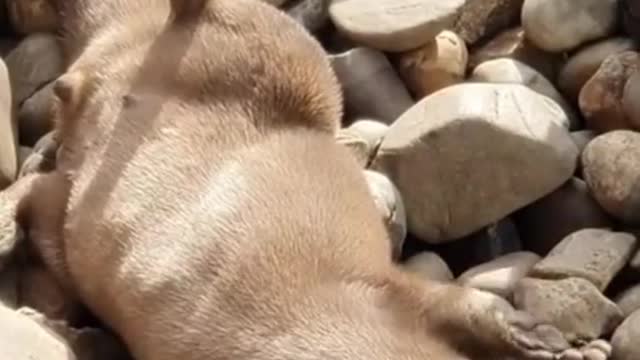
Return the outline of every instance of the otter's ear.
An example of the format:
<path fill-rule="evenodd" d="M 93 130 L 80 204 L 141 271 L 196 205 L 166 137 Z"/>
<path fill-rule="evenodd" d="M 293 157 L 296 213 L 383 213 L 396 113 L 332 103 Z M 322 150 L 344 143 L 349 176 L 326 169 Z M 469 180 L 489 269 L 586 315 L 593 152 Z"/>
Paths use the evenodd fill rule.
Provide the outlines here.
<path fill-rule="evenodd" d="M 59 100 L 64 108 L 69 110 L 74 108 L 79 104 L 83 89 L 86 79 L 83 73 L 79 71 L 72 71 L 74 72 L 69 72 L 62 75 L 56 80 L 53 86 L 53 93 Z"/>
<path fill-rule="evenodd" d="M 198 16 L 203 10 L 208 0 L 171 0 L 171 8 L 172 16 L 175 22 L 179 22 L 187 20 Z"/>

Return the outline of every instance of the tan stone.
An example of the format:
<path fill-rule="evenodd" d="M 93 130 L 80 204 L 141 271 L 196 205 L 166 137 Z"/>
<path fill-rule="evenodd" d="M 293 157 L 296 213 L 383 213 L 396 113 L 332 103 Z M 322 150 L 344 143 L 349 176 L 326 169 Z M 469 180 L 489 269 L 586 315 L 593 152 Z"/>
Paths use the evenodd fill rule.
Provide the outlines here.
<path fill-rule="evenodd" d="M 587 127 L 597 132 L 603 132 L 620 129 L 640 128 L 640 123 L 631 123 L 632 118 L 627 117 L 622 104 L 623 95 L 625 86 L 631 75 L 640 69 L 640 54 L 634 51 L 626 51 L 610 55 L 604 60 L 598 70 L 587 82 L 583 87 L 579 96 L 579 105 L 586 122 Z"/>
<path fill-rule="evenodd" d="M 462 82 L 465 77 L 468 59 L 468 52 L 465 43 L 456 33 L 445 30 L 436 36 L 435 40 L 418 49 L 399 54 L 395 62 L 398 72 L 415 98 L 419 99 L 445 87 Z"/>
<path fill-rule="evenodd" d="M 410 232 L 427 242 L 440 243 L 461 238 L 503 218 L 515 210 L 528 204 L 549 193 L 569 179 L 574 171 L 578 152 L 566 129 L 559 124 L 566 121 L 566 115 L 554 101 L 518 84 L 465 83 L 448 87 L 425 98 L 402 115 L 390 128 L 380 146 L 372 167 L 388 175 L 401 192 L 406 207 Z"/>
<path fill-rule="evenodd" d="M 464 0 L 450 0 L 446 1 L 434 0 L 332 0 L 329 7 L 329 14 L 335 25 L 342 32 L 360 44 L 386 51 L 405 51 L 417 48 L 432 40 L 441 31 L 453 25 L 458 12 L 464 3 Z"/>

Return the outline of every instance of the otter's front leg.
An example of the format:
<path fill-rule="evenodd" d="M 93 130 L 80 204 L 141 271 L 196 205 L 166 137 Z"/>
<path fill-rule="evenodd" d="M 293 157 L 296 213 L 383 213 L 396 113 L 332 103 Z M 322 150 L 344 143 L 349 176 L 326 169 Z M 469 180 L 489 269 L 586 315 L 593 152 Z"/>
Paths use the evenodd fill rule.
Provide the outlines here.
<path fill-rule="evenodd" d="M 475 359 L 550 360 L 554 359 L 569 360 L 604 360 L 610 357 L 610 346 L 605 342 L 600 340 L 579 349 L 571 346 L 558 329 L 551 325 L 541 323 L 525 312 L 515 310 L 507 301 L 493 294 L 479 290 L 452 285 L 436 284 L 431 286 L 431 295 L 428 317 L 432 333 L 442 337 L 453 347 Z"/>
<path fill-rule="evenodd" d="M 26 302 L 24 305 L 33 307 L 54 319 L 64 319 L 73 323 L 82 314 L 83 309 L 75 297 L 70 274 L 67 265 L 63 230 L 70 187 L 70 182 L 64 175 L 57 171 L 53 171 L 45 174 L 41 174 L 33 184 L 31 190 L 22 200 L 18 208 L 16 218 L 23 229 L 28 240 L 26 244 L 33 271 L 25 273 L 22 289 L 28 290 L 23 294 Z M 45 287 L 37 285 L 39 281 L 47 284 L 49 290 L 37 291 Z M 45 303 L 53 303 L 59 306 L 37 306 Z M 51 301 L 45 301 L 37 298 L 42 296 L 49 297 Z M 29 294 L 37 294 L 29 298 Z M 38 271 L 38 266 L 44 267 Z M 33 280 L 31 285 L 28 280 Z"/>

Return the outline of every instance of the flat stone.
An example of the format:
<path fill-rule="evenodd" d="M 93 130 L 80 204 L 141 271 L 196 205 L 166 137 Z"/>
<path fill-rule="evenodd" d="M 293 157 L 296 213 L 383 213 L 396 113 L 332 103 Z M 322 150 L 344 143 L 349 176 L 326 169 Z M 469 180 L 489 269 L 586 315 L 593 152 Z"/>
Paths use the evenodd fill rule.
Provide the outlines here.
<path fill-rule="evenodd" d="M 640 359 L 640 346 L 638 346 L 638 339 L 640 339 L 640 310 L 637 310 L 624 321 L 616 330 L 611 341 L 613 349 L 613 360 L 635 360 Z"/>
<path fill-rule="evenodd" d="M 0 59 L 0 189 L 4 189 L 16 179 L 18 168 L 18 156 L 17 152 L 18 142 L 16 125 L 13 119 L 12 108 L 13 103 L 10 78 L 7 67 L 4 62 Z"/>
<path fill-rule="evenodd" d="M 454 278 L 452 273 L 445 261 L 438 255 L 432 252 L 422 252 L 411 257 L 401 264 L 402 268 L 419 276 L 427 280 L 430 280 L 442 282 L 451 282 Z"/>
<path fill-rule="evenodd" d="M 409 230 L 424 241 L 431 243 L 441 243 L 461 238 L 498 221 L 514 211 L 548 194 L 570 178 L 574 171 L 578 152 L 566 129 L 558 124 L 566 122 L 566 115 L 554 101 L 522 85 L 512 84 L 467 83 L 447 87 L 421 100 L 392 124 L 381 145 L 371 167 L 388 175 L 401 192 L 407 211 Z"/>
<path fill-rule="evenodd" d="M 568 341 L 573 342 L 579 340 L 593 340 L 611 332 L 623 321 L 623 314 L 616 304 L 607 299 L 591 282 L 580 278 L 569 278 L 561 280 L 552 280 L 536 279 L 528 277 L 520 281 L 514 291 L 514 304 L 517 309 L 526 311 L 541 322 L 553 325 L 563 332 Z"/>
<path fill-rule="evenodd" d="M 405 51 L 417 48 L 431 41 L 438 33 L 452 26 L 465 0 L 450 0 L 446 1 L 434 0 L 377 0 L 373 2 L 369 0 L 332 0 L 329 7 L 329 14 L 336 27 L 347 36 L 357 43 L 384 51 Z"/>
<path fill-rule="evenodd" d="M 347 147 L 355 157 L 357 162 L 364 168 L 368 166 L 375 154 L 376 149 L 385 133 L 388 131 L 388 125 L 378 121 L 362 119 L 355 122 L 348 127 L 339 130 L 336 137 L 337 142 Z"/>
<path fill-rule="evenodd" d="M 55 35 L 44 33 L 36 33 L 26 37 L 20 43 L 5 59 L 10 75 L 14 104 L 20 104 L 34 93 L 42 86 L 58 77 L 64 70 L 64 66 L 61 48 Z"/>
<path fill-rule="evenodd" d="M 560 70 L 557 81 L 558 87 L 563 94 L 572 102 L 577 103 L 580 92 L 582 88 L 586 83 L 598 70 L 603 61 L 610 55 L 622 52 L 636 49 L 636 44 L 632 39 L 625 37 L 613 37 L 590 44 L 578 49 L 576 53 L 572 55 Z"/>
<path fill-rule="evenodd" d="M 514 217 L 522 238 L 524 248 L 540 255 L 545 256 L 568 235 L 585 228 L 597 228 L 608 229 L 614 226 L 613 221 L 593 198 L 583 180 L 574 177 L 548 195 L 518 211 Z"/>
<path fill-rule="evenodd" d="M 40 138 L 53 129 L 53 120 L 51 116 L 51 107 L 54 96 L 53 91 L 54 82 L 51 82 L 34 93 L 34 94 L 24 101 L 18 112 L 18 125 L 21 142 L 32 146 Z"/>
<path fill-rule="evenodd" d="M 543 75 L 548 79 L 555 79 L 558 68 L 562 58 L 557 54 L 546 52 L 538 48 L 528 40 L 522 27 L 514 27 L 500 33 L 486 43 L 470 49 L 469 63 L 468 66 L 471 71 L 481 63 L 495 59 L 504 58 L 508 58 L 517 60 L 528 65 Z"/>
<path fill-rule="evenodd" d="M 629 316 L 634 312 L 640 309 L 640 283 L 636 284 L 638 285 L 633 286 L 622 292 L 616 296 L 615 301 L 624 314 L 625 318 Z"/>
<path fill-rule="evenodd" d="M 550 279 L 562 279 L 572 277 L 577 277 L 585 279 L 591 282 L 601 291 L 605 290 L 611 281 L 628 262 L 637 243 L 636 237 L 630 233 L 614 232 L 603 229 L 584 229 L 573 233 L 566 237 L 544 258 L 532 268 L 529 276 Z"/>
<path fill-rule="evenodd" d="M 466 74 L 468 58 L 468 53 L 465 43 L 456 33 L 446 30 L 437 35 L 435 40 L 420 48 L 407 52 L 400 53 L 395 61 L 398 72 L 415 98 L 420 99 L 438 90 L 451 85 L 463 82 Z"/>
<path fill-rule="evenodd" d="M 580 92 L 579 99 L 579 106 L 585 119 L 587 127 L 599 133 L 619 129 L 625 129 L 640 128 L 640 123 L 633 123 L 632 120 L 640 120 L 631 118 L 626 115 L 622 102 L 625 86 L 629 78 L 640 69 L 640 53 L 633 51 L 626 51 L 610 55 L 604 60 L 594 75 L 589 79 Z"/>
<path fill-rule="evenodd" d="M 515 252 L 495 259 L 489 262 L 474 267 L 468 270 L 458 277 L 457 282 L 462 285 L 475 288 L 493 293 L 506 299 L 510 299 L 514 288 L 517 283 L 528 274 L 530 269 L 540 260 L 539 256 L 530 252 Z"/>
<path fill-rule="evenodd" d="M 346 112 L 353 117 L 375 118 L 389 124 L 396 120 L 400 115 L 412 106 L 414 102 L 409 92 L 385 55 L 379 51 L 362 47 L 358 47 L 343 53 L 330 56 L 332 66 L 342 86 L 345 99 Z"/>
<path fill-rule="evenodd" d="M 34 321 L 28 317 L 3 306 L 0 306 L 0 343 L 0 359 L 23 360 L 75 360 L 76 358 L 72 351 L 64 340 L 53 332 Z"/>
<path fill-rule="evenodd" d="M 579 120 L 574 110 L 566 101 L 551 82 L 540 73 L 526 64 L 514 59 L 502 58 L 484 62 L 478 65 L 473 71 L 470 77 L 471 81 L 498 83 L 512 83 L 525 85 L 531 89 L 554 100 L 564 110 L 567 115 L 568 122 L 562 125 L 570 129 L 575 129 L 579 127 Z"/>
<path fill-rule="evenodd" d="M 591 193 L 601 206 L 612 216 L 630 226 L 640 225 L 640 192 L 638 186 L 640 178 L 640 134 L 630 130 L 615 130 L 599 136 L 592 140 L 585 149 L 582 155 L 583 171 L 585 180 Z"/>
<path fill-rule="evenodd" d="M 397 260 L 400 256 L 407 233 L 406 216 L 402 198 L 398 190 L 388 178 L 382 174 L 369 170 L 365 170 L 365 176 L 375 203 L 377 208 L 381 214 L 392 243 L 392 258 Z"/>
<path fill-rule="evenodd" d="M 583 43 L 610 35 L 616 30 L 617 22 L 617 0 L 525 0 L 522 10 L 522 23 L 528 38 L 541 49 L 552 52 L 562 52 L 574 49 Z"/>
<path fill-rule="evenodd" d="M 458 18 L 453 28 L 462 38 L 467 44 L 473 44 L 482 39 L 494 35 L 498 32 L 512 25 L 517 24 L 520 18 L 522 7 L 524 0 L 467 0 L 461 10 Z"/>

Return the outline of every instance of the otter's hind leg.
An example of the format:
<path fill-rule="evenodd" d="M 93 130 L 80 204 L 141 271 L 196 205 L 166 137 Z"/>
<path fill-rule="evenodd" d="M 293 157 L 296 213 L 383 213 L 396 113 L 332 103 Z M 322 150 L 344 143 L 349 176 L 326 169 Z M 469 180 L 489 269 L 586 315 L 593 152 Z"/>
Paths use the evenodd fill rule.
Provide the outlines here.
<path fill-rule="evenodd" d="M 606 346 L 595 346 L 597 342 L 582 348 L 574 348 L 566 340 L 562 333 L 552 325 L 541 323 L 525 312 L 515 310 L 507 301 L 493 294 L 478 290 L 454 285 L 434 284 L 427 316 L 431 331 L 453 347 L 475 359 L 564 360 L 583 360 L 592 358 L 585 355 L 589 352 L 600 351 L 601 359 L 606 359 L 611 355 Z"/>

